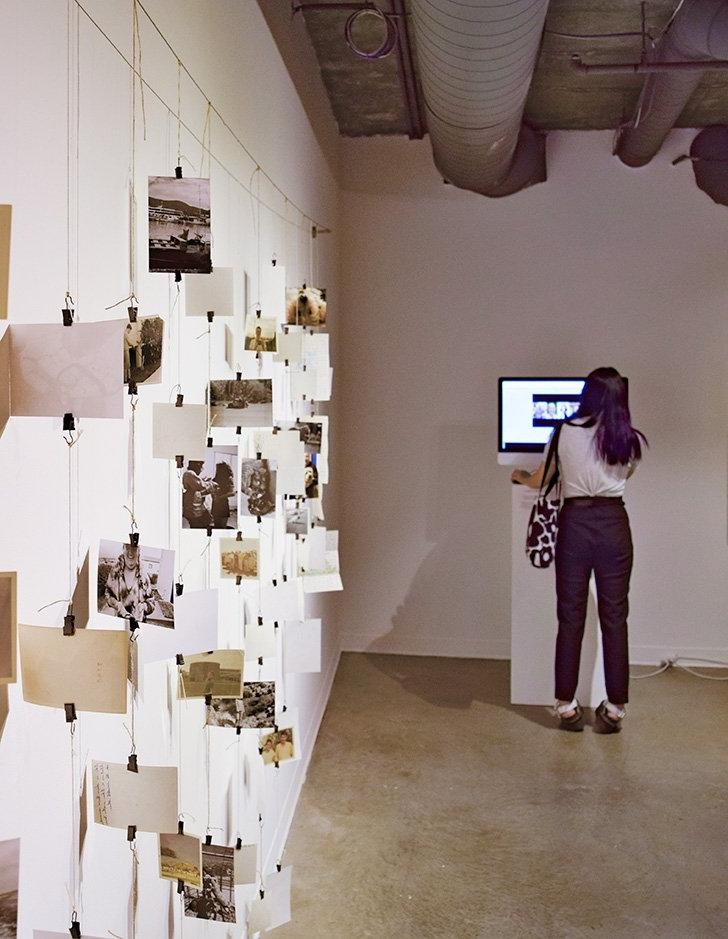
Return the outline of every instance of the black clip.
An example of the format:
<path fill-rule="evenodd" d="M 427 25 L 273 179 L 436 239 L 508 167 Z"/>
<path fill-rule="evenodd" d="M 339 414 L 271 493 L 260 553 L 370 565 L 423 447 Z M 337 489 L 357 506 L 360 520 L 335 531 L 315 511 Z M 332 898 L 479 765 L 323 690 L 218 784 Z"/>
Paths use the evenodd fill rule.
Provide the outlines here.
<path fill-rule="evenodd" d="M 183 400 L 184 396 L 182 393 L 178 393 L 176 397 L 175 407 L 182 407 L 183 405 Z"/>
<path fill-rule="evenodd" d="M 236 734 L 239 736 L 241 733 L 242 728 L 241 727 L 239 724 L 236 728 Z"/>
<path fill-rule="evenodd" d="M 240 850 L 242 847 L 242 839 L 238 836 L 235 846 L 236 850 Z"/>
<path fill-rule="evenodd" d="M 75 633 L 75 617 L 73 613 L 69 613 L 64 616 L 63 633 L 64 636 L 73 636 Z"/>
<path fill-rule="evenodd" d="M 277 263 L 277 258 L 275 254 L 274 254 L 271 259 L 271 263 L 273 267 L 275 267 Z"/>
<path fill-rule="evenodd" d="M 183 469 L 184 467 L 184 455 L 176 455 L 175 458 L 176 463 L 176 467 L 179 469 Z"/>
<path fill-rule="evenodd" d="M 174 277 L 175 283 L 177 283 L 181 282 L 182 278 L 181 273 L 178 269 L 174 273 Z"/>
<path fill-rule="evenodd" d="M 177 655 L 176 653 L 176 662 L 177 666 L 182 666 L 186 663 L 184 663 L 184 658 L 183 654 L 178 653 Z"/>
<path fill-rule="evenodd" d="M 73 312 L 74 312 L 72 308 L 64 307 L 62 310 L 62 320 L 64 326 L 71 326 L 73 322 Z"/>
<path fill-rule="evenodd" d="M 284 361 L 284 366 L 287 367 L 289 366 L 289 360 L 286 358 Z"/>
<path fill-rule="evenodd" d="M 129 617 L 128 621 L 129 623 L 129 629 L 132 638 L 134 635 L 135 631 L 139 629 L 139 624 L 137 620 L 133 617 Z"/>
<path fill-rule="evenodd" d="M 128 381 L 128 395 L 131 396 L 138 394 L 137 382 L 130 378 Z"/>
<path fill-rule="evenodd" d="M 182 835 L 183 833 L 184 835 L 184 823 L 181 819 L 178 822 L 178 834 Z"/>
<path fill-rule="evenodd" d="M 236 435 L 240 435 L 241 433 L 241 428 L 240 426 L 236 426 Z"/>
<path fill-rule="evenodd" d="M 279 627 L 279 623 L 278 621 L 274 621 L 274 629 L 278 629 Z"/>
<path fill-rule="evenodd" d="M 208 436 L 207 441 L 207 446 L 208 448 L 212 448 L 213 446 L 213 438 L 210 436 Z"/>
<path fill-rule="evenodd" d="M 277 587 L 277 579 L 274 578 L 272 581 L 272 583 L 273 587 Z"/>
<path fill-rule="evenodd" d="M 264 617 L 260 616 L 258 618 L 258 625 L 261 626 L 263 625 L 263 618 Z"/>
<path fill-rule="evenodd" d="M 282 708 L 282 712 L 286 712 L 287 710 L 287 705 L 285 704 L 283 704 Z"/>
<path fill-rule="evenodd" d="M 259 666 L 263 666 L 264 662 L 263 658 L 264 657 L 260 656 L 258 658 L 258 664 Z"/>
<path fill-rule="evenodd" d="M 262 314 L 262 311 L 260 305 L 256 305 L 255 312 L 256 318 L 260 318 Z"/>
<path fill-rule="evenodd" d="M 181 582 L 177 582 L 175 585 L 175 592 L 176 596 L 180 596 L 183 594 L 184 584 Z"/>
<path fill-rule="evenodd" d="M 211 845 L 212 843 L 212 835 L 208 834 L 205 837 L 205 844 L 207 845 Z"/>
<path fill-rule="evenodd" d="M 237 532 L 236 539 L 236 541 L 241 542 L 242 540 L 242 533 L 239 529 Z"/>
<path fill-rule="evenodd" d="M 129 538 L 129 544 L 134 546 L 138 546 L 139 542 L 139 532 L 135 531 L 130 533 Z"/>
<path fill-rule="evenodd" d="M 178 179 L 182 179 L 182 167 L 183 166 L 179 165 L 175 167 L 175 177 Z"/>
<path fill-rule="evenodd" d="M 210 310 L 208 310 L 206 316 L 207 314 L 207 319 L 208 323 L 212 324 L 214 317 L 214 311 Z"/>
<path fill-rule="evenodd" d="M 133 842 L 136 837 L 137 826 L 135 825 L 127 825 L 127 842 Z"/>
<path fill-rule="evenodd" d="M 138 773 L 137 754 L 133 753 L 129 755 L 127 765 L 127 770 L 131 772 Z"/>
<path fill-rule="evenodd" d="M 178 878 L 177 883 L 177 893 L 181 895 L 184 891 L 184 881 Z"/>
<path fill-rule="evenodd" d="M 137 315 L 138 309 L 135 305 L 131 305 L 127 308 L 129 320 L 130 323 L 137 323 Z"/>
<path fill-rule="evenodd" d="M 236 371 L 236 381 L 241 381 L 242 379 L 242 374 L 239 370 L 237 373 Z"/>
<path fill-rule="evenodd" d="M 207 527 L 207 537 L 210 538 L 212 537 L 212 531 L 213 531 L 212 527 Z"/>
<path fill-rule="evenodd" d="M 70 926 L 69 930 L 70 936 L 74 939 L 82 939 L 80 923 L 77 919 L 73 919 Z"/>
<path fill-rule="evenodd" d="M 63 421 L 62 430 L 71 432 L 75 430 L 75 422 L 73 414 L 68 412 L 63 415 Z"/>
<path fill-rule="evenodd" d="M 259 891 L 259 895 L 261 900 L 263 900 L 265 896 L 265 890 L 261 888 Z"/>
<path fill-rule="evenodd" d="M 210 694 L 206 694 L 205 697 L 205 704 L 208 708 L 212 705 L 212 695 Z"/>
<path fill-rule="evenodd" d="M 257 461 L 261 461 L 262 459 L 262 452 L 258 451 L 256 454 L 256 459 Z"/>
<path fill-rule="evenodd" d="M 280 873 L 282 869 L 282 864 L 279 862 L 277 862 L 276 865 L 276 871 Z"/>
<path fill-rule="evenodd" d="M 77 718 L 76 710 L 74 703 L 65 703 L 64 706 L 66 723 L 70 723 L 74 722 Z"/>
<path fill-rule="evenodd" d="M 236 586 L 240 586 L 242 582 L 242 575 L 236 575 Z"/>
<path fill-rule="evenodd" d="M 259 755 L 261 755 L 262 757 L 263 752 L 263 748 L 260 746 L 258 748 Z"/>
<path fill-rule="evenodd" d="M 283 576 L 283 582 L 286 583 L 287 581 L 287 574 L 284 573 Z"/>
<path fill-rule="evenodd" d="M 262 519 L 260 515 L 259 515 L 255 518 L 257 518 L 257 524 L 261 524 L 262 523 Z"/>

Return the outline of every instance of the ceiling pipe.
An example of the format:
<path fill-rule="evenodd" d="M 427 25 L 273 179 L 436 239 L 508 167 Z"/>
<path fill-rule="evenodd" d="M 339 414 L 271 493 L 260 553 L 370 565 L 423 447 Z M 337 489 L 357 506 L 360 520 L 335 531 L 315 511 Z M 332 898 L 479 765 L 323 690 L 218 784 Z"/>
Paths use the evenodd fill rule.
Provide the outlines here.
<path fill-rule="evenodd" d="M 620 130 L 614 151 L 621 161 L 632 168 L 645 165 L 654 157 L 700 83 L 706 69 L 680 67 L 649 74 L 645 80 L 635 114 L 629 124 Z M 657 64 L 693 62 L 700 65 L 710 60 L 713 68 L 722 68 L 716 64 L 728 60 L 728 4 L 723 0 L 682 0 L 667 28 L 650 54 L 648 61 Z"/>
<path fill-rule="evenodd" d="M 434 161 L 447 183 L 493 198 L 508 195 L 546 179 L 545 136 L 522 123 L 522 115 L 539 51 L 549 0 L 411 0 L 419 72 Z"/>

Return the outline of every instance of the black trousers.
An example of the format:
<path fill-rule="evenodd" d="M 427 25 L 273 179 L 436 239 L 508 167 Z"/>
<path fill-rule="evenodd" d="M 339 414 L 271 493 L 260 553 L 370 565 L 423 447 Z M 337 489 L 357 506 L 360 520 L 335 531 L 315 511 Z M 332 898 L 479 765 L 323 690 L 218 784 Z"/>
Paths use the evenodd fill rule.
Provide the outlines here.
<path fill-rule="evenodd" d="M 592 570 L 595 575 L 603 650 L 606 689 L 609 701 L 619 704 L 627 702 L 629 677 L 627 616 L 629 587 L 633 558 L 633 548 L 628 516 L 622 498 L 566 499 L 560 514 L 555 560 L 556 574 L 558 628 L 555 662 L 555 694 L 557 699 L 569 701 L 574 697 L 578 683 L 580 657 L 587 609 L 589 585 Z"/>

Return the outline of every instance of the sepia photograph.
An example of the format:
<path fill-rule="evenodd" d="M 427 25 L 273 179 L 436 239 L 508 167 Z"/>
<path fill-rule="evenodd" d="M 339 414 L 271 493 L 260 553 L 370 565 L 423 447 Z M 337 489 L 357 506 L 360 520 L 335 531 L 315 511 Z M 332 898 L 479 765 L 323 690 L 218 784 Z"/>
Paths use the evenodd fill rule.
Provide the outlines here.
<path fill-rule="evenodd" d="M 299 422 L 296 426 L 299 431 L 300 439 L 304 444 L 305 451 L 318 454 L 321 452 L 322 440 L 322 422 L 309 421 L 307 422 Z"/>
<path fill-rule="evenodd" d="M 295 755 L 294 750 L 294 740 L 293 727 L 288 727 L 266 735 L 261 738 L 260 745 L 263 761 L 265 765 L 272 765 L 294 759 Z"/>
<path fill-rule="evenodd" d="M 0 572 L 0 684 L 7 684 L 16 682 L 16 652 L 17 630 L 16 607 L 16 572 Z"/>
<path fill-rule="evenodd" d="M 234 848 L 208 844 L 202 844 L 202 884 L 200 889 L 187 886 L 184 889 L 184 914 L 188 917 L 230 923 L 236 923 L 234 860 Z"/>
<path fill-rule="evenodd" d="M 268 460 L 242 459 L 240 472 L 242 498 L 241 503 L 241 513 L 245 516 L 260 516 L 269 515 L 275 512 L 276 480 L 276 474 Z"/>
<path fill-rule="evenodd" d="M 174 628 L 174 552 L 170 550 L 103 540 L 99 544 L 97 584 L 97 608 L 99 613 Z"/>
<path fill-rule="evenodd" d="M 304 481 L 305 493 L 307 498 L 318 498 L 320 493 L 319 490 L 319 479 L 318 470 L 316 465 L 317 459 L 317 454 L 306 450 L 304 458 Z"/>
<path fill-rule="evenodd" d="M 309 510 L 306 502 L 302 501 L 285 507 L 286 529 L 286 533 L 302 536 L 306 535 L 309 525 Z"/>
<path fill-rule="evenodd" d="M 136 322 L 130 322 L 125 325 L 123 340 L 124 364 L 124 385 L 132 381 L 138 383 L 160 383 L 162 377 L 161 370 L 163 346 L 164 321 L 160 316 L 138 318 Z"/>
<path fill-rule="evenodd" d="M 20 847 L 20 838 L 0 841 L 0 939 L 15 939 L 17 934 L 18 894 Z"/>
<path fill-rule="evenodd" d="M 200 839 L 186 834 L 159 833 L 159 852 L 160 874 L 162 878 L 176 881 L 180 880 L 187 884 L 198 888 L 202 886 L 202 864 Z"/>
<path fill-rule="evenodd" d="M 244 656 L 243 651 L 226 649 L 185 656 L 184 663 L 180 668 L 180 683 L 179 696 L 184 698 L 203 697 L 210 695 L 214 697 L 235 698 L 241 696 L 243 691 L 243 676 Z"/>
<path fill-rule="evenodd" d="M 255 314 L 248 314 L 246 321 L 245 340 L 244 349 L 255 353 L 275 352 L 277 348 L 277 321 L 273 318 L 259 317 Z"/>
<path fill-rule="evenodd" d="M 219 427 L 266 427 L 272 425 L 272 379 L 234 379 L 230 380 L 210 380 L 208 391 L 210 408 L 210 424 Z"/>
<path fill-rule="evenodd" d="M 301 288 L 287 288 L 286 295 L 286 322 L 290 325 L 300 325 L 308 327 L 320 327 L 325 324 L 327 314 L 326 291 L 318 288 L 308 287 L 304 284 Z"/>
<path fill-rule="evenodd" d="M 149 244 L 149 272 L 211 273 L 210 179 L 150 176 L 148 188 Z"/>
<path fill-rule="evenodd" d="M 238 529 L 237 465 L 237 447 L 216 445 L 206 449 L 206 460 L 187 460 L 187 466 L 182 475 L 182 527 L 200 529 Z"/>
<path fill-rule="evenodd" d="M 220 547 L 220 577 L 227 578 L 257 579 L 259 575 L 258 553 L 259 549 L 259 539 L 246 538 L 239 540 L 235 538 L 221 538 L 219 543 Z"/>
<path fill-rule="evenodd" d="M 213 700 L 207 711 L 206 723 L 211 726 L 248 729 L 256 729 L 273 727 L 275 722 L 275 682 L 245 682 L 242 696 L 232 700 Z"/>

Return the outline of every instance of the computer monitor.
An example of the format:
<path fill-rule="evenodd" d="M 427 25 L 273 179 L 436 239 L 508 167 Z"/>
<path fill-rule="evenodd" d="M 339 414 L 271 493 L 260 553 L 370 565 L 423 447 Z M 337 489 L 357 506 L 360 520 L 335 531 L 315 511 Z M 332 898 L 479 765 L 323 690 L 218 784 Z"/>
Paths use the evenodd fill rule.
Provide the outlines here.
<path fill-rule="evenodd" d="M 499 427 L 498 454 L 519 453 L 539 453 L 543 451 L 553 429 L 560 421 L 572 417 L 577 411 L 585 378 L 560 378 L 546 377 L 540 378 L 504 377 L 499 379 Z"/>

